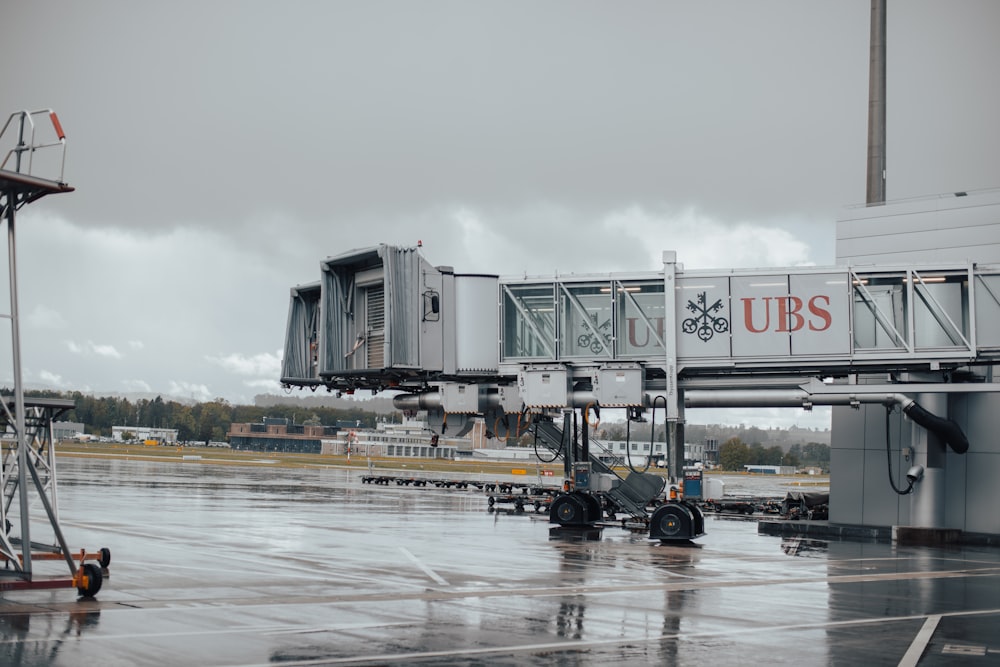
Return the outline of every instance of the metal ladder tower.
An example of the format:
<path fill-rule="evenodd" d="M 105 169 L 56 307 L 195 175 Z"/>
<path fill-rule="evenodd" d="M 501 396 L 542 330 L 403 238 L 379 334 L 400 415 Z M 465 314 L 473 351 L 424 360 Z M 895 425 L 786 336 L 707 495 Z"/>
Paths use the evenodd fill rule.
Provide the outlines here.
<path fill-rule="evenodd" d="M 9 566 L 0 573 L 0 590 L 74 586 L 84 595 L 93 595 L 99 590 L 103 576 L 101 567 L 83 560 L 100 560 L 103 568 L 109 563 L 110 553 L 106 550 L 88 555 L 83 550 L 74 558 L 59 527 L 52 420 L 75 406 L 74 401 L 62 399 L 25 399 L 21 362 L 16 249 L 16 212 L 26 205 L 49 195 L 74 191 L 63 179 L 65 160 L 65 134 L 55 113 L 50 109 L 36 111 L 18 111 L 11 114 L 0 131 L 0 143 L 12 144 L 0 163 L 0 217 L 7 226 L 9 285 L 9 312 L 0 315 L 10 321 L 13 395 L 0 400 L 0 426 L 15 437 L 12 448 L 5 448 L 0 469 L 0 556 Z M 51 546 L 33 543 L 31 539 L 30 492 L 33 487 L 41 503 L 57 544 Z M 64 560 L 69 568 L 70 577 L 34 577 L 33 560 Z M 11 518 L 17 518 L 18 535 Z M 49 126 L 38 124 L 48 119 Z"/>

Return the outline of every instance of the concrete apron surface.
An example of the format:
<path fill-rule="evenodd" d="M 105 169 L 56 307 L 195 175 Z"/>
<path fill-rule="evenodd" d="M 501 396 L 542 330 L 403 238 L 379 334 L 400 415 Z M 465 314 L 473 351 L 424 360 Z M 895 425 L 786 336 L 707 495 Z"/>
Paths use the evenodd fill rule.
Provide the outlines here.
<path fill-rule="evenodd" d="M 527 665 L 942 665 L 1000 664 L 1000 550 L 986 547 L 930 548 L 759 535 L 754 519 L 709 516 L 706 535 L 694 545 L 664 545 L 616 527 L 605 528 L 597 541 L 552 536 L 546 515 L 488 512 L 486 494 L 478 490 L 363 485 L 359 471 L 211 465 L 193 462 L 60 459 L 59 478 L 60 523 L 71 548 L 111 548 L 110 576 L 95 599 L 78 598 L 74 589 L 5 592 L 0 597 L 0 665 Z"/>

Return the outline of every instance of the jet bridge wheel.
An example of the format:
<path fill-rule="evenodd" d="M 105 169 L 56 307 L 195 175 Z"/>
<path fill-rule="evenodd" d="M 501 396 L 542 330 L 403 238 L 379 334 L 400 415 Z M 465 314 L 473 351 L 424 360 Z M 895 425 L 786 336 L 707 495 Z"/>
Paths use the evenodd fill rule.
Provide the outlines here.
<path fill-rule="evenodd" d="M 576 493 L 569 493 L 558 496 L 552 503 L 550 509 L 550 522 L 565 526 L 582 526 L 588 524 L 588 507 L 583 497 Z"/>
<path fill-rule="evenodd" d="M 650 538 L 666 542 L 671 541 L 687 541 L 704 534 L 704 517 L 699 508 L 691 503 L 681 501 L 664 504 L 655 511 L 650 521 Z"/>
<path fill-rule="evenodd" d="M 587 509 L 587 523 L 592 524 L 602 519 L 603 515 L 603 511 L 601 502 L 599 498 L 589 493 L 582 495 Z"/>
<path fill-rule="evenodd" d="M 590 526 L 601 518 L 602 514 L 600 499 L 588 493 L 572 492 L 558 496 L 550 505 L 550 522 L 565 526 Z"/>

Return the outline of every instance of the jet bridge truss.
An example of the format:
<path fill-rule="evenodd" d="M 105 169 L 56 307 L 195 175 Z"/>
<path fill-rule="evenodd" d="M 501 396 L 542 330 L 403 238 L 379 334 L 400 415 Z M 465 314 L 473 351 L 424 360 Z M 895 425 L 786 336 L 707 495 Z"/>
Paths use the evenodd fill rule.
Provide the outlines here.
<path fill-rule="evenodd" d="M 68 547 L 59 524 L 55 451 L 52 433 L 52 421 L 75 406 L 69 400 L 26 398 L 24 394 L 21 367 L 15 232 L 16 212 L 26 205 L 48 195 L 74 191 L 63 179 L 65 156 L 65 135 L 56 114 L 50 109 L 37 111 L 19 111 L 10 115 L 0 132 L 0 145 L 5 147 L 0 169 L 0 217 L 7 226 L 10 311 L 2 316 L 11 322 L 11 353 L 14 395 L 0 398 L 0 430 L 3 434 L 0 470 L 0 558 L 7 566 L 0 571 L 0 591 L 6 590 L 75 587 L 82 596 L 94 596 L 100 588 L 110 560 L 108 549 L 72 552 Z M 38 575 L 34 561 L 63 561 L 68 569 L 65 575 Z M 33 528 L 47 528 L 44 542 L 32 539 Z M 42 512 L 45 517 L 44 525 L 32 515 Z M 36 500 L 42 507 L 31 507 Z"/>
<path fill-rule="evenodd" d="M 435 431 L 462 432 L 479 415 L 490 424 L 521 422 L 529 413 L 557 421 L 564 411 L 622 408 L 634 419 L 649 410 L 660 410 L 672 433 L 669 472 L 676 479 L 683 460 L 683 414 L 685 407 L 856 405 L 871 403 L 897 406 L 959 453 L 970 445 L 952 420 L 922 410 L 903 380 L 932 377 L 919 391 L 997 391 L 978 370 L 1000 361 L 1000 267 L 968 264 L 815 267 L 684 271 L 673 252 L 664 252 L 661 271 L 537 277 L 460 274 L 450 267 L 429 265 L 417 249 L 382 245 L 321 260 L 319 281 L 292 288 L 281 380 L 286 387 L 321 387 L 338 392 L 399 390 L 394 403 L 403 410 L 426 410 Z M 580 492 L 607 482 L 589 476 L 586 446 L 579 461 L 566 449 L 568 481 Z M 650 527 L 654 537 L 674 530 L 681 519 L 681 534 L 694 532 L 699 518 L 686 510 Z M 561 516 L 553 502 L 553 523 L 592 523 L 594 514 L 582 500 Z M 886 377 L 884 384 L 857 384 L 857 375 Z"/>

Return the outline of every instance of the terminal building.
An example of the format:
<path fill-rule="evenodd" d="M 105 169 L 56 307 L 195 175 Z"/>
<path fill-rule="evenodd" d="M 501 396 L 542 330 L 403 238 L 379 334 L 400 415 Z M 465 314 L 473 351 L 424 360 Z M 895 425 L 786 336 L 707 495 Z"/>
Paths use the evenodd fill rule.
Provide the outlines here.
<path fill-rule="evenodd" d="M 374 428 L 366 428 L 351 422 L 340 422 L 335 426 L 293 424 L 288 418 L 265 418 L 262 423 L 233 423 L 227 436 L 233 450 L 251 451 L 384 457 L 453 459 L 473 449 L 472 439 L 468 437 L 457 438 L 439 437 L 428 429 L 426 422 L 405 418 L 402 423 L 378 422 Z"/>
<path fill-rule="evenodd" d="M 331 448 L 340 429 L 335 426 L 309 425 L 293 424 L 288 418 L 271 418 L 265 417 L 261 423 L 231 423 L 228 439 L 231 449 L 249 451 L 319 454 L 326 448 Z"/>
<path fill-rule="evenodd" d="M 896 374 L 893 380 L 922 388 L 921 404 L 940 415 L 946 415 L 963 429 L 970 444 L 967 454 L 956 454 L 897 410 L 889 414 L 883 406 L 834 407 L 832 416 L 830 522 L 874 527 L 921 526 L 959 531 L 968 537 L 988 535 L 1000 537 L 1000 514 L 993 510 L 1000 505 L 1000 453 L 1000 394 L 995 392 L 943 391 L 964 389 L 955 383 L 989 385 L 996 381 L 997 366 L 989 362 L 954 368 L 930 361 L 922 369 Z M 873 347 L 895 347 L 916 357 L 921 348 L 954 349 L 957 345 L 988 352 L 1000 349 L 1000 277 L 985 270 L 1000 265 L 1000 190 L 946 194 L 845 210 L 836 227 L 836 258 L 838 263 L 897 268 L 879 284 L 867 284 L 868 295 L 891 313 L 900 313 L 896 322 L 854 333 L 856 337 L 868 336 Z M 889 483 L 888 457 L 896 475 L 916 464 L 924 469 L 915 492 L 900 496 Z M 913 291 L 913 282 L 906 282 L 906 266 L 953 266 L 952 270 L 921 274 L 929 298 Z M 885 384 L 891 373 L 857 375 L 858 384 Z M 973 318 L 980 323 L 974 330 L 969 326 Z M 901 318 L 908 311 L 913 319 Z M 944 326 L 927 326 L 940 321 Z"/>
<path fill-rule="evenodd" d="M 174 429 L 132 426 L 112 426 L 112 440 L 115 442 L 123 442 L 131 440 L 144 441 L 157 441 L 161 444 L 173 444 L 177 442 L 178 434 L 178 430 Z"/>

